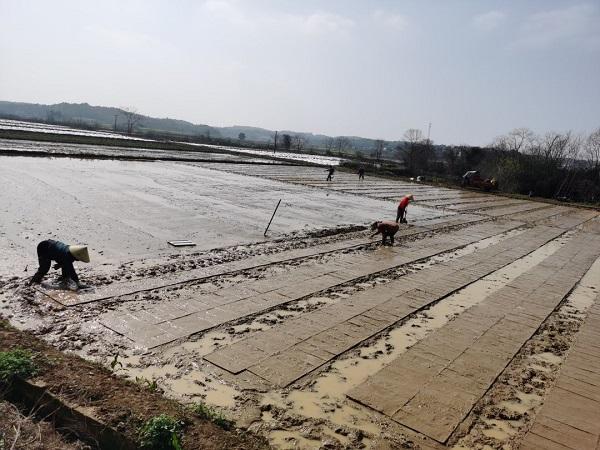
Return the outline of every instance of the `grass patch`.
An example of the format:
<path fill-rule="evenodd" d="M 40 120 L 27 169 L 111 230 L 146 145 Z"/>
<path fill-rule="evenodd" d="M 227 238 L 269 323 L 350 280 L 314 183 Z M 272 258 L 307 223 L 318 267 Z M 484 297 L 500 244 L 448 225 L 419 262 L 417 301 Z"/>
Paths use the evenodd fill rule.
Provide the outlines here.
<path fill-rule="evenodd" d="M 4 351 L 0 352 L 0 382 L 9 382 L 16 377 L 27 378 L 33 376 L 38 372 L 38 368 L 33 359 L 33 355 L 28 351 L 21 349 L 16 349 L 9 351 Z"/>
<path fill-rule="evenodd" d="M 183 423 L 180 421 L 168 415 L 163 414 L 158 416 L 153 417 L 144 423 L 140 430 L 140 444 L 142 448 L 152 450 L 182 450 L 181 439 Z"/>
<path fill-rule="evenodd" d="M 159 387 L 157 381 L 154 379 L 151 380 L 144 377 L 137 377 L 136 375 L 135 379 L 135 383 L 141 387 L 147 389 L 152 392 L 159 392 Z"/>
<path fill-rule="evenodd" d="M 223 429 L 228 430 L 233 427 L 233 422 L 225 417 L 221 412 L 203 403 L 196 403 L 190 407 L 191 411 L 200 418 L 208 420 L 212 422 Z"/>

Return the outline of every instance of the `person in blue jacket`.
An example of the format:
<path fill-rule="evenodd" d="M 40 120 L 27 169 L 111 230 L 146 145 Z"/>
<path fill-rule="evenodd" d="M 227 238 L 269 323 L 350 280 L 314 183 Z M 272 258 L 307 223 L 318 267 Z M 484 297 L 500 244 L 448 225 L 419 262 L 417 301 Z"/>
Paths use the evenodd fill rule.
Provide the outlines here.
<path fill-rule="evenodd" d="M 75 283 L 78 289 L 83 288 L 87 288 L 86 284 L 81 283 L 73 265 L 73 261 L 81 261 L 87 263 L 90 261 L 88 250 L 86 246 L 76 245 L 69 245 L 59 241 L 51 240 L 46 240 L 39 243 L 37 247 L 37 252 L 39 263 L 39 268 L 32 278 L 30 283 L 40 283 L 49 270 L 52 260 L 56 262 L 54 269 L 62 268 L 62 280 L 68 283 L 70 279 Z"/>

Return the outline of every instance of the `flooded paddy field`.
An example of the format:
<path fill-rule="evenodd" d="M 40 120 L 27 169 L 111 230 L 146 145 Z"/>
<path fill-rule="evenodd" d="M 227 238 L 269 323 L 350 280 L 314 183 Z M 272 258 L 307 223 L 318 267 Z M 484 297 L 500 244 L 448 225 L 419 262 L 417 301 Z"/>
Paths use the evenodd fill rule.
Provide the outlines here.
<path fill-rule="evenodd" d="M 1 200 L 0 244 L 3 251 L 0 311 L 15 327 L 31 331 L 64 352 L 72 352 L 109 367 L 117 357 L 116 375 L 153 387 L 185 404 L 201 401 L 220 410 L 239 427 L 265 437 L 274 448 L 376 448 L 474 449 L 505 448 L 595 448 L 600 429 L 600 356 L 596 325 L 600 291 L 600 219 L 596 211 L 507 198 L 492 194 L 457 190 L 370 176 L 360 182 L 356 174 L 338 171 L 328 183 L 325 167 L 197 162 L 144 162 L 2 157 L 0 167 L 4 190 Z M 90 246 L 92 264 L 76 266 L 92 289 L 75 293 L 56 289 L 54 271 L 40 287 L 25 283 L 35 268 L 35 243 L 48 237 Z M 397 200 L 409 192 L 416 196 L 393 246 L 382 246 L 366 227 L 374 220 L 395 220 Z M 165 241 L 190 238 L 197 247 L 175 250 Z M 266 238 L 262 234 L 279 198 L 282 202 Z"/>
<path fill-rule="evenodd" d="M 276 157 L 288 160 L 296 160 L 315 164 L 337 166 L 346 159 L 339 157 L 303 153 L 280 151 L 275 151 L 264 148 L 260 149 L 253 149 L 241 147 L 204 144 L 203 144 L 203 146 L 220 150 L 234 151 L 238 153 L 254 155 L 264 157 Z"/>
<path fill-rule="evenodd" d="M 271 159 L 265 159 L 223 151 L 219 152 L 211 149 L 199 147 L 188 147 L 190 151 L 180 150 L 170 150 L 139 147 L 132 148 L 128 147 L 101 145 L 67 143 L 59 142 L 43 142 L 32 140 L 0 139 L 0 155 L 23 156 L 64 157 L 91 159 L 151 160 L 217 162 L 221 161 L 251 163 L 274 164 L 278 162 Z"/>
<path fill-rule="evenodd" d="M 1 157 L 0 176 L 3 181 L 3 193 L 0 206 L 4 219 L 0 225 L 0 241 L 4 250 L 11 257 L 3 258 L 0 268 L 5 274 L 7 266 L 22 273 L 26 265 L 34 265 L 35 246 L 38 241 L 51 238 L 90 245 L 97 266 L 107 263 L 118 264 L 143 257 L 154 257 L 173 254 L 173 248 L 166 243 L 170 240 L 188 239 L 197 244 L 192 250 L 177 250 L 182 253 L 271 240 L 291 233 L 306 232 L 349 225 L 365 225 L 387 213 L 391 218 L 395 213 L 394 202 L 353 197 L 322 190 L 310 190 L 286 183 L 214 170 L 211 165 L 197 165 L 166 162 L 143 162 L 11 157 Z M 423 219 L 443 217 L 452 213 L 415 208 Z M 270 227 L 268 238 L 262 236 L 279 198 L 282 202 Z M 246 166 L 250 175 L 257 169 L 253 166 Z"/>
<path fill-rule="evenodd" d="M 0 130 L 8 130 L 31 131 L 38 133 L 47 133 L 73 135 L 124 139 L 145 141 L 145 139 L 124 134 L 105 131 L 98 131 L 78 129 L 60 125 L 49 124 L 8 119 L 0 119 Z"/>

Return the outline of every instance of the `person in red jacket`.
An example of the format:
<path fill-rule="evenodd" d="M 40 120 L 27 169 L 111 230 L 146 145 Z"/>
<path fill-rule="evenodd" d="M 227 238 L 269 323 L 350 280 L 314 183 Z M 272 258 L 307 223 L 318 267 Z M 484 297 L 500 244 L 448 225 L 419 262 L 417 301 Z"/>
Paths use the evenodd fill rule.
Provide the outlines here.
<path fill-rule="evenodd" d="M 370 237 L 373 237 L 381 233 L 382 235 L 382 244 L 385 245 L 387 236 L 390 238 L 390 245 L 394 245 L 394 235 L 399 231 L 399 226 L 397 222 L 387 221 L 375 221 L 371 226 L 371 231 L 378 230 Z"/>
<path fill-rule="evenodd" d="M 413 194 L 408 194 L 402 198 L 398 206 L 397 213 L 396 222 L 399 223 L 406 223 L 406 209 L 408 206 L 410 202 L 414 200 Z"/>

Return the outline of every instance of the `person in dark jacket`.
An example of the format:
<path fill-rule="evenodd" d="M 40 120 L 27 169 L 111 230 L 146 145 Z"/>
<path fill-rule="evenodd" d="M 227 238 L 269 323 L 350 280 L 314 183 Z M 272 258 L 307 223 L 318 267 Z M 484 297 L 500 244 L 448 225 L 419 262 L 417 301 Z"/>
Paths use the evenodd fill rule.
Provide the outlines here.
<path fill-rule="evenodd" d="M 365 168 L 363 165 L 361 165 L 358 170 L 359 180 L 364 180 Z"/>
<path fill-rule="evenodd" d="M 332 178 L 335 171 L 335 168 L 333 166 L 329 166 L 328 170 L 327 168 L 328 174 L 326 181 L 332 181 Z"/>
<path fill-rule="evenodd" d="M 40 283 L 49 270 L 52 260 L 56 262 L 54 269 L 62 268 L 62 281 L 74 280 L 78 288 L 86 288 L 87 286 L 81 283 L 73 265 L 73 261 L 80 261 L 88 263 L 90 261 L 87 247 L 78 245 L 70 245 L 54 240 L 46 240 L 39 243 L 37 247 L 37 252 L 39 263 L 39 268 L 32 278 L 30 283 Z"/>
<path fill-rule="evenodd" d="M 394 235 L 399 231 L 399 226 L 397 222 L 387 221 L 376 221 L 371 226 L 372 231 L 378 230 L 370 237 L 373 237 L 381 233 L 382 235 L 382 245 L 385 245 L 387 237 L 391 238 L 390 239 L 390 245 L 394 245 Z"/>

